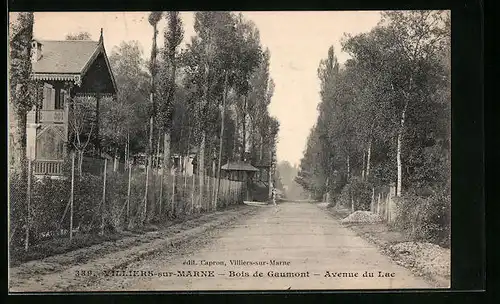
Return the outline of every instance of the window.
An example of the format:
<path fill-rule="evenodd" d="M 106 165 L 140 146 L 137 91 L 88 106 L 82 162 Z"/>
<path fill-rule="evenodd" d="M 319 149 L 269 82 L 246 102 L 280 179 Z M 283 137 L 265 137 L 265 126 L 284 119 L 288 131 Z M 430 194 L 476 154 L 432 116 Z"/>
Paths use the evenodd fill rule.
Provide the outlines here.
<path fill-rule="evenodd" d="M 44 87 L 44 92 L 42 108 L 44 110 L 54 110 L 55 102 L 55 91 L 50 84 L 45 84 Z"/>
<path fill-rule="evenodd" d="M 59 90 L 58 98 L 56 98 L 55 105 L 55 109 L 64 109 L 64 105 L 66 101 L 66 91 L 62 89 Z"/>

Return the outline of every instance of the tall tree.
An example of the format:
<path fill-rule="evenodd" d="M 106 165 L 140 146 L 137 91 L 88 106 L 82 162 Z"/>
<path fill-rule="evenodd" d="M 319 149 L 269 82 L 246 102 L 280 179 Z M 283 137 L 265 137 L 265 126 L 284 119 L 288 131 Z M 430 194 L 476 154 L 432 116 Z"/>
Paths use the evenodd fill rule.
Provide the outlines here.
<path fill-rule="evenodd" d="M 250 90 L 248 98 L 249 102 L 248 112 L 248 116 L 251 123 L 251 128 L 250 132 L 251 136 L 250 148 L 251 154 L 251 159 L 256 162 L 261 162 L 263 157 L 263 140 L 265 133 L 260 128 L 263 124 L 265 117 L 268 116 L 268 108 L 274 89 L 272 80 L 269 75 L 270 53 L 267 48 L 262 54 L 259 66 L 250 78 Z"/>
<path fill-rule="evenodd" d="M 173 121 L 172 115 L 175 107 L 174 102 L 176 82 L 176 74 L 178 63 L 178 48 L 183 39 L 183 32 L 182 21 L 177 11 L 170 11 L 164 14 L 167 22 L 164 33 L 164 41 L 163 56 L 165 61 L 165 66 L 160 70 L 161 84 L 163 84 L 160 89 L 167 94 L 160 103 L 157 115 L 159 131 L 163 133 L 163 159 L 162 172 L 160 186 L 160 194 L 163 190 L 163 179 L 166 173 L 165 170 L 170 168 L 169 164 L 171 145 L 171 136 Z"/>
<path fill-rule="evenodd" d="M 162 12 L 151 12 L 149 15 L 148 20 L 150 24 L 153 28 L 153 32 L 152 45 L 150 67 L 151 78 L 150 99 L 151 106 L 149 115 L 150 117 L 149 139 L 147 148 L 146 153 L 148 157 L 147 165 L 146 180 L 146 187 L 144 199 L 143 220 L 146 221 L 147 219 L 148 192 L 149 176 L 152 169 L 152 163 L 154 151 L 153 146 L 154 126 L 156 110 L 155 96 L 155 78 L 157 71 L 156 61 L 157 49 L 157 35 L 158 33 L 157 26 L 162 17 Z"/>
<path fill-rule="evenodd" d="M 259 34 L 254 24 L 249 21 L 244 19 L 240 13 L 237 18 L 234 27 L 230 24 L 224 32 L 227 38 L 219 41 L 218 48 L 220 51 L 220 63 L 224 72 L 224 77 L 222 94 L 221 121 L 219 140 L 219 147 L 217 171 L 217 179 L 218 177 L 215 199 L 217 202 L 220 183 L 220 173 L 222 161 L 223 133 L 225 127 L 224 122 L 228 89 L 228 85 L 231 84 L 237 94 L 245 95 L 244 99 L 247 100 L 247 96 L 250 89 L 250 85 L 249 80 L 251 75 L 258 66 L 261 54 Z M 245 125 L 246 115 L 243 120 Z M 245 108 L 245 114 L 249 111 Z"/>
<path fill-rule="evenodd" d="M 232 34 L 234 27 L 234 21 L 229 12 L 197 12 L 195 15 L 195 29 L 196 35 L 188 46 L 188 50 L 186 57 L 189 66 L 188 71 L 189 77 L 194 85 L 196 86 L 195 93 L 201 99 L 198 103 L 196 114 L 198 124 L 197 128 L 199 136 L 198 168 L 199 172 L 200 188 L 200 198 L 203 196 L 204 186 L 206 146 L 207 143 L 207 134 L 209 139 L 214 138 L 216 133 L 214 126 L 216 125 L 217 118 L 218 100 L 220 100 L 223 94 L 223 85 L 225 77 L 223 70 L 222 64 L 231 58 L 222 59 L 223 55 L 227 55 L 231 56 L 231 52 L 228 52 L 229 41 L 234 41 Z M 208 154 L 210 155 L 215 151 L 212 149 L 208 149 Z M 213 147 L 213 141 L 208 142 Z"/>
<path fill-rule="evenodd" d="M 167 91 L 168 93 L 166 101 L 160 109 L 160 113 L 164 114 L 163 118 L 164 142 L 164 164 L 166 168 L 169 157 L 170 135 L 172 124 L 172 115 L 176 83 L 176 76 L 178 56 L 178 48 L 183 39 L 183 32 L 182 21 L 179 15 L 179 12 L 171 11 L 166 13 L 167 25 L 164 35 L 164 47 L 165 57 L 168 63 L 166 65 L 170 67 Z"/>
<path fill-rule="evenodd" d="M 147 125 L 149 117 L 146 111 L 149 100 L 149 76 L 146 71 L 142 48 L 138 41 L 121 42 L 123 43 L 113 49 L 109 59 L 111 67 L 115 76 L 118 89 L 117 102 L 107 99 L 103 100 L 102 109 L 102 129 L 103 143 L 107 146 L 123 148 L 123 155 L 126 162 L 129 160 L 131 154 L 144 151 L 147 146 L 147 141 L 148 135 L 142 126 Z"/>
<path fill-rule="evenodd" d="M 259 32 L 254 23 L 243 18 L 241 12 L 236 19 L 236 26 L 235 26 L 238 44 L 237 45 L 239 49 L 237 53 L 238 57 L 237 66 L 234 76 L 234 84 L 241 103 L 239 107 L 241 111 L 240 116 L 241 116 L 242 134 L 241 159 L 245 159 L 248 151 L 248 145 L 247 141 L 250 137 L 247 129 L 249 121 L 251 121 L 249 114 L 254 105 L 249 98 L 249 94 L 251 90 L 250 83 L 250 77 L 259 66 L 262 58 L 262 53 L 260 45 L 260 39 Z"/>
<path fill-rule="evenodd" d="M 318 179 L 325 178 L 332 180 L 337 172 L 344 177 L 344 182 L 337 184 L 334 190 L 340 191 L 350 177 L 355 177 L 373 184 L 386 184 L 396 179 L 397 195 L 402 195 L 405 187 L 415 188 L 420 185 L 442 188 L 449 176 L 430 168 L 441 168 L 448 173 L 449 119 L 449 16 L 445 13 L 436 11 L 384 12 L 382 22 L 369 32 L 346 37 L 342 48 L 352 56 L 338 72 L 336 77 L 329 77 L 330 56 L 320 64 L 319 75 L 321 82 L 321 99 L 318 120 L 309 138 L 297 180 L 309 191 L 316 192 L 319 186 Z M 324 150 L 334 154 L 329 156 Z"/>
<path fill-rule="evenodd" d="M 438 11 L 414 11 L 410 12 L 389 12 L 383 14 L 383 24 L 386 23 L 387 29 L 388 39 L 392 45 L 393 52 L 389 52 L 391 58 L 400 64 L 398 69 L 394 67 L 397 72 L 399 77 L 391 83 L 393 90 L 401 96 L 402 101 L 396 104 L 399 114 L 399 123 L 397 137 L 397 195 L 401 197 L 402 191 L 403 169 L 402 156 L 401 158 L 404 142 L 404 136 L 407 126 L 408 112 L 414 110 L 419 107 L 418 101 L 424 98 L 420 92 L 419 83 L 429 67 L 426 61 L 436 55 L 443 48 L 447 33 L 445 25 L 445 13 Z"/>

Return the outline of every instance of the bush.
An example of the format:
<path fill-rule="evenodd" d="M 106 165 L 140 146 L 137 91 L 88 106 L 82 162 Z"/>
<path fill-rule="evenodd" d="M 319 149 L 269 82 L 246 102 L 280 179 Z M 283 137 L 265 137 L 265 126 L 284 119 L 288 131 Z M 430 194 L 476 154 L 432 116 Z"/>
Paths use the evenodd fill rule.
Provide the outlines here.
<path fill-rule="evenodd" d="M 338 203 L 342 206 L 348 208 L 352 208 L 352 200 L 354 203 L 354 210 L 370 210 L 371 201 L 372 193 L 372 186 L 370 183 L 361 180 L 357 178 L 353 178 L 349 183 L 345 185 L 341 192 L 339 196 L 332 198 Z"/>
<path fill-rule="evenodd" d="M 120 231 L 124 226 L 126 218 L 126 204 L 127 200 L 128 178 L 128 174 L 121 173 L 117 172 L 112 172 L 107 176 L 106 195 L 106 207 L 109 217 L 109 227 L 116 231 Z"/>
<path fill-rule="evenodd" d="M 33 221 L 32 226 L 34 233 L 33 235 L 42 238 L 46 238 L 50 237 L 57 231 L 62 228 L 69 229 L 69 210 L 66 210 L 70 199 L 70 181 L 63 179 L 51 179 L 45 176 L 45 178 L 37 180 L 33 183 L 32 192 L 32 200 Z M 65 211 L 66 211 L 64 222 L 62 217 Z"/>
<path fill-rule="evenodd" d="M 141 220 L 141 213 L 143 209 L 143 202 L 145 187 L 145 180 L 146 176 L 145 171 L 133 170 L 132 173 L 131 185 L 130 206 L 130 214 L 129 227 L 131 228 L 140 224 Z"/>
<path fill-rule="evenodd" d="M 88 229 L 95 231 L 99 229 L 101 221 L 99 215 L 105 210 L 100 209 L 102 200 L 103 177 L 85 173 L 81 177 L 77 176 L 75 178 L 74 203 L 74 227 L 80 227 L 84 229 Z"/>
<path fill-rule="evenodd" d="M 11 245 L 20 246 L 23 244 L 24 240 L 23 236 L 23 231 L 25 227 L 26 219 L 26 198 L 27 186 L 26 181 L 23 181 L 19 175 L 9 174 L 9 216 L 10 242 Z"/>
<path fill-rule="evenodd" d="M 401 199 L 396 200 L 397 215 L 396 219 L 395 226 L 404 231 L 414 240 L 422 240 L 437 244 L 446 247 L 450 247 L 451 217 L 451 197 L 448 191 L 436 191 L 428 196 L 421 196 L 417 195 L 413 192 L 408 193 Z"/>

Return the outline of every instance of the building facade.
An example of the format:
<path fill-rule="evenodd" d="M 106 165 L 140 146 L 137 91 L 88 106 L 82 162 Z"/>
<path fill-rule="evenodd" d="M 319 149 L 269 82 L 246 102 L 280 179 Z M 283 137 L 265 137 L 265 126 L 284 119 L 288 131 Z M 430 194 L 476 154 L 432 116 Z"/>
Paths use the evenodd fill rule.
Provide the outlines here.
<path fill-rule="evenodd" d="M 71 146 L 70 141 L 74 135 L 72 130 L 73 108 L 80 98 L 91 98 L 95 106 L 95 122 L 92 134 L 92 143 L 95 148 L 100 149 L 99 130 L 99 104 L 102 97 L 116 97 L 117 88 L 104 46 L 102 28 L 99 41 L 80 40 L 50 41 L 32 40 L 32 78 L 37 87 L 36 94 L 37 103 L 27 115 L 27 147 L 26 151 L 27 157 L 33 160 L 35 174 L 58 175 L 62 174 L 62 164 Z"/>

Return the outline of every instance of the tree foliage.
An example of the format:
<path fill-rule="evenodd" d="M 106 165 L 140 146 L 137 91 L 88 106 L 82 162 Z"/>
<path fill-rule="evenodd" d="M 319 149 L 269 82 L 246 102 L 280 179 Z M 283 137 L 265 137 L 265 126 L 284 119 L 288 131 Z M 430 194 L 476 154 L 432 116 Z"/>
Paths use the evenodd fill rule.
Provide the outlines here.
<path fill-rule="evenodd" d="M 146 70 L 146 64 L 143 58 L 143 52 L 141 47 L 137 41 L 130 41 L 128 42 L 122 42 L 119 46 L 114 48 L 109 58 L 110 64 L 114 74 L 118 89 L 116 100 L 108 99 L 104 99 L 101 105 L 102 116 L 100 130 L 103 137 L 103 146 L 109 149 L 119 148 L 120 156 L 128 141 L 129 149 L 132 154 L 144 151 L 147 144 L 147 130 L 145 127 L 148 117 L 149 107 L 149 76 Z"/>
<path fill-rule="evenodd" d="M 444 189 L 449 182 L 450 116 L 450 77 L 449 14 L 438 11 L 385 12 L 381 22 L 369 32 L 351 36 L 346 34 L 342 49 L 352 57 L 339 69 L 333 48 L 329 48 L 327 58 L 321 61 L 318 71 L 321 87 L 321 101 L 318 107 L 319 113 L 318 119 L 309 136 L 297 180 L 305 189 L 319 196 L 326 191 L 340 194 L 344 186 L 354 177 L 375 185 L 386 185 L 402 178 L 402 189 Z M 399 150 L 401 162 L 396 162 Z M 397 173 L 400 164 L 402 174 Z"/>
<path fill-rule="evenodd" d="M 270 88 L 269 65 L 269 51 L 262 52 L 258 30 L 252 22 L 243 18 L 241 14 L 237 15 L 229 12 L 197 12 L 195 16 L 195 30 L 197 34 L 191 40 L 182 56 L 185 74 L 184 83 L 196 123 L 196 133 L 195 137 L 199 138 L 201 131 L 205 132 L 208 139 L 208 151 L 214 150 L 220 140 L 218 132 L 220 125 L 225 76 L 227 72 L 228 80 L 226 112 L 228 116 L 224 127 L 223 162 L 237 159 L 243 156 L 245 139 L 269 135 L 270 117 L 267 109 L 272 93 Z M 267 146 L 261 157 L 250 157 L 256 160 L 261 159 L 264 154 L 269 154 L 271 146 Z M 255 148 L 251 153 L 255 155 L 260 153 L 260 149 Z M 253 121 L 250 128 L 248 121 Z M 268 138 L 269 144 L 272 139 Z"/>
<path fill-rule="evenodd" d="M 71 33 L 67 34 L 65 39 L 68 40 L 92 40 L 92 37 L 90 33 L 88 32 L 79 32 L 77 33 Z"/>

